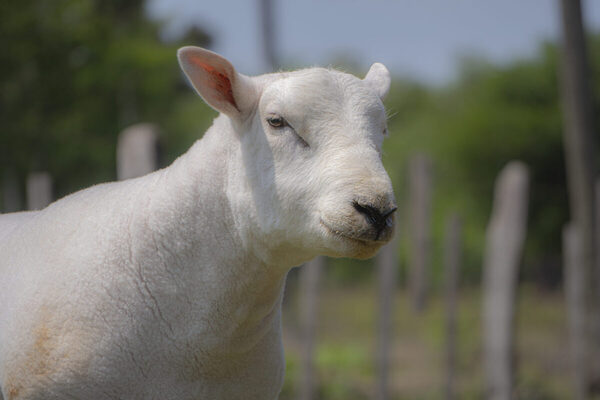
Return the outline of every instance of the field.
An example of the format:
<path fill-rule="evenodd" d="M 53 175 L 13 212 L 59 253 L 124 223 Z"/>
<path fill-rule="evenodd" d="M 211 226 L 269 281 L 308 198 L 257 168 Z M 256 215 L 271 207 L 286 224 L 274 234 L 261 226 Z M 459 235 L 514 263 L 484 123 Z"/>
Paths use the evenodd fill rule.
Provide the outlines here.
<path fill-rule="evenodd" d="M 374 398 L 376 378 L 374 362 L 377 315 L 377 296 L 375 285 L 362 284 L 349 287 L 328 283 L 322 288 L 319 300 L 316 361 L 318 399 L 365 399 Z M 546 292 L 524 286 L 519 293 L 516 340 L 517 398 L 534 400 L 567 399 L 572 398 L 568 356 L 568 347 L 563 297 L 561 292 Z M 394 339 L 391 357 L 390 386 L 392 399 L 442 399 L 445 379 L 444 366 L 444 322 L 443 305 L 440 296 L 431 297 L 428 308 L 421 316 L 411 312 L 407 291 L 399 289 L 394 300 Z M 457 399 L 483 399 L 483 374 L 482 370 L 480 292 L 475 289 L 462 289 L 459 295 Z M 300 369 L 300 356 L 301 346 L 297 316 L 298 291 L 291 287 L 284 308 L 284 340 L 287 368 L 285 385 L 280 398 L 284 400 L 297 398 Z"/>

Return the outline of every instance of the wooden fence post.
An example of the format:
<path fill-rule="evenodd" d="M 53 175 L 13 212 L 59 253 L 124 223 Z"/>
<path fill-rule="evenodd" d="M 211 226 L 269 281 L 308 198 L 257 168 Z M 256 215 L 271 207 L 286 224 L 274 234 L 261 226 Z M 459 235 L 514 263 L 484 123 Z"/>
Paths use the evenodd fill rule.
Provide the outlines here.
<path fill-rule="evenodd" d="M 390 398 L 388 381 L 390 362 L 390 356 L 392 352 L 393 316 L 393 303 L 396 285 L 397 270 L 398 266 L 397 246 L 398 242 L 397 235 L 386 245 L 381 249 L 376 260 L 378 276 L 379 308 L 377 362 L 377 400 L 386 400 Z"/>
<path fill-rule="evenodd" d="M 519 266 L 522 255 L 522 250 L 526 235 L 528 196 L 529 174 L 526 165 L 512 160 L 501 172 L 496 182 L 492 214 L 487 230 L 483 277 L 483 329 L 484 363 L 486 378 L 486 400 L 508 400 L 513 398 L 514 374 L 514 328 L 515 300 Z"/>
<path fill-rule="evenodd" d="M 563 229 L 563 256 L 565 283 L 565 290 L 567 310 L 571 368 L 573 374 L 574 392 L 574 400 L 582 400 L 587 399 L 588 378 L 587 361 L 586 306 L 585 286 L 586 282 L 586 272 L 583 262 L 583 250 L 581 233 L 578 226 L 571 222 Z"/>
<path fill-rule="evenodd" d="M 27 206 L 28 210 L 38 210 L 42 209 L 51 203 L 53 198 L 52 189 L 52 179 L 49 173 L 45 172 L 35 172 L 28 175 L 26 184 L 27 198 Z"/>
<path fill-rule="evenodd" d="M 457 349 L 457 306 L 459 274 L 460 267 L 462 260 L 462 221 L 458 214 L 453 213 L 446 222 L 444 252 L 445 309 L 446 319 L 446 375 L 445 398 L 448 400 L 452 400 L 456 398 L 456 387 Z"/>
<path fill-rule="evenodd" d="M 158 166 L 158 129 L 155 125 L 147 123 L 142 123 L 128 127 L 120 133 L 117 146 L 117 179 L 122 180 L 138 177 L 156 170 Z"/>
<path fill-rule="evenodd" d="M 300 400 L 311 400 L 316 398 L 315 393 L 316 386 L 315 381 L 314 361 L 316 329 L 318 312 L 317 307 L 320 277 L 322 268 L 324 267 L 325 261 L 325 257 L 318 257 L 301 267 L 300 274 L 300 293 L 301 297 L 300 302 L 301 311 L 300 315 L 301 319 L 303 350 L 301 356 Z"/>
<path fill-rule="evenodd" d="M 409 282 L 413 308 L 416 312 L 421 312 L 426 308 L 427 299 L 431 245 L 430 229 L 431 221 L 432 191 L 432 170 L 430 158 L 420 154 L 411 159 L 409 168 L 410 222 L 410 282 Z"/>

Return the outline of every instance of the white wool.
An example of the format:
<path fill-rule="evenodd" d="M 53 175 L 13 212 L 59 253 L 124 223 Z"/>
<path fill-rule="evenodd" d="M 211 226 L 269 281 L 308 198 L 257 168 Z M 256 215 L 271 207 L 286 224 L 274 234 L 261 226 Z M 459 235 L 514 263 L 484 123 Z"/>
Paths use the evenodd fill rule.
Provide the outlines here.
<path fill-rule="evenodd" d="M 389 72 L 377 63 L 364 80 L 337 71 L 317 68 L 250 78 L 237 73 L 227 60 L 207 50 L 187 46 L 179 51 L 179 61 L 194 87 L 209 105 L 222 112 L 207 133 L 169 167 L 139 178 L 94 186 L 59 200 L 39 212 L 0 215 L 0 384 L 5 399 L 276 399 L 283 381 L 284 365 L 281 337 L 281 301 L 287 270 L 322 254 L 337 257 L 369 257 L 392 236 L 394 200 L 391 184 L 379 158 L 386 122 L 382 99 L 389 87 Z M 378 209 L 386 216 L 376 228 L 356 204 Z M 281 127 L 270 126 L 278 117 L 287 122 Z"/>

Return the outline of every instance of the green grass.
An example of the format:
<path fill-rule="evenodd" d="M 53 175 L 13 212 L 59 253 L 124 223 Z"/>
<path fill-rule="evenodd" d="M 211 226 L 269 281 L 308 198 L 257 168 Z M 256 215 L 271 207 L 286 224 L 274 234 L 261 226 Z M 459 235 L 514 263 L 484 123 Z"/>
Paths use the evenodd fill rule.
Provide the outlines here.
<path fill-rule="evenodd" d="M 377 294 L 372 283 L 349 287 L 340 287 L 330 283 L 321 291 L 315 360 L 318 386 L 318 399 L 346 400 L 374 398 L 376 384 L 375 360 L 377 312 Z M 516 359 L 517 363 L 516 386 L 518 398 L 535 400 L 566 399 L 571 398 L 570 372 L 568 368 L 568 347 L 562 294 L 558 292 L 548 293 L 527 287 L 520 290 L 517 306 L 516 335 Z M 392 399 L 443 399 L 445 342 L 443 305 L 439 297 L 433 296 L 426 311 L 419 316 L 411 311 L 407 291 L 397 290 L 394 301 L 394 333 L 391 354 L 390 386 Z M 479 290 L 469 289 L 461 291 L 459 300 L 457 390 L 457 399 L 483 399 L 480 294 Z M 300 357 L 301 345 L 298 332 L 296 291 L 292 291 L 284 309 L 284 340 L 287 364 L 286 381 L 280 400 L 296 399 L 300 372 Z"/>

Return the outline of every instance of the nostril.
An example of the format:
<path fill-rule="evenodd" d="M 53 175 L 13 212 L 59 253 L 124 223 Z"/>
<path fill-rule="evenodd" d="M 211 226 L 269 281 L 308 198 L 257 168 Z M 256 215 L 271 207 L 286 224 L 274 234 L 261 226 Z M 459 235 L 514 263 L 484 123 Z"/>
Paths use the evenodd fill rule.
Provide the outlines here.
<path fill-rule="evenodd" d="M 353 205 L 356 210 L 357 211 L 365 216 L 369 223 L 375 225 L 381 217 L 381 214 L 374 207 L 367 205 L 362 205 L 354 201 Z"/>
<path fill-rule="evenodd" d="M 397 209 L 396 205 L 395 207 L 394 205 L 393 207 L 387 210 L 383 215 L 384 222 L 387 227 L 392 227 L 393 225 L 393 220 L 392 215 Z"/>
<path fill-rule="evenodd" d="M 390 208 L 383 209 L 383 210 L 368 204 L 361 204 L 357 202 L 353 202 L 353 205 L 356 210 L 357 211 L 365 216 L 368 222 L 373 225 L 379 230 L 383 229 L 383 227 L 392 225 L 392 219 L 389 217 L 397 210 L 397 206 L 393 206 Z"/>
<path fill-rule="evenodd" d="M 386 218 L 390 216 L 396 211 L 397 211 L 397 207 L 395 206 L 392 207 L 392 208 L 387 211 L 383 214 L 383 218 Z"/>

